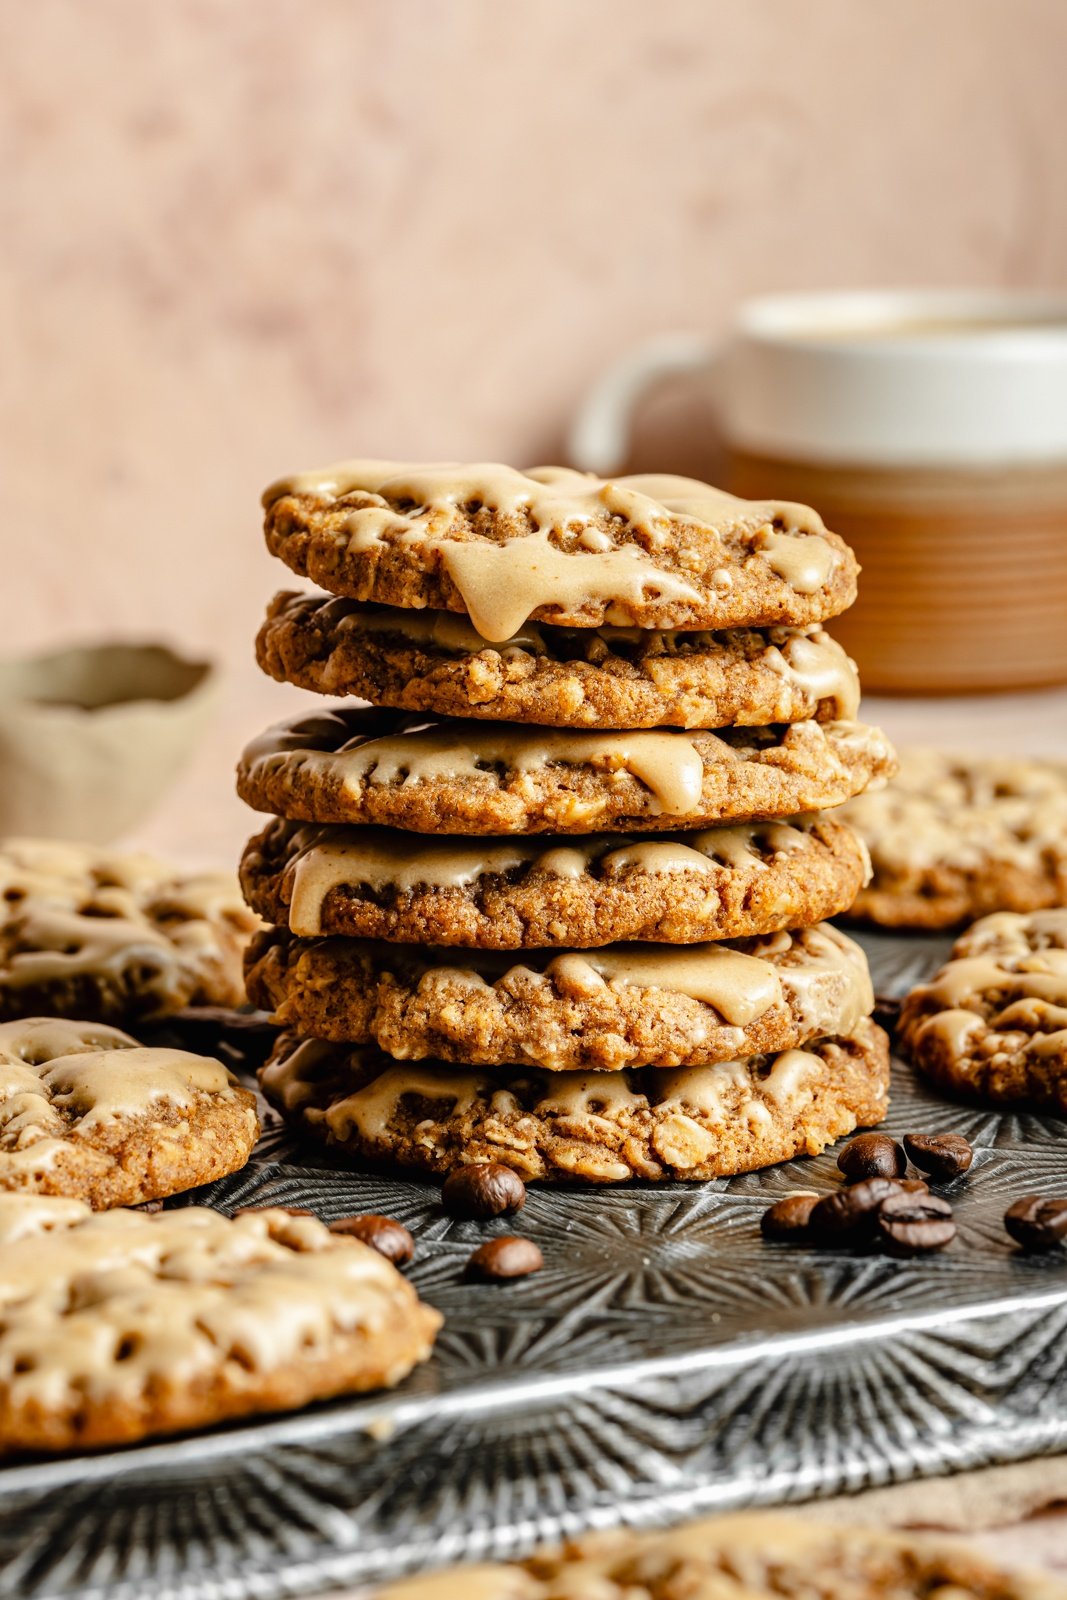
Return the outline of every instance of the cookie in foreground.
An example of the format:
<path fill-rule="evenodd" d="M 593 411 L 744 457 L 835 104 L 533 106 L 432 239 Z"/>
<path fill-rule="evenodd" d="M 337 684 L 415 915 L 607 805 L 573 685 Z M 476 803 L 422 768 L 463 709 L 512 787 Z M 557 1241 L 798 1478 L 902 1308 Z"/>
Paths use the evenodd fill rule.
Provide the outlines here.
<path fill-rule="evenodd" d="M 178 1049 L 143 1048 L 131 1037 L 108 1026 L 56 1018 L 35 1018 L 0 1024 L 0 1190 L 79 1198 L 95 1209 L 135 1204 L 176 1194 L 240 1170 L 247 1162 L 259 1131 L 255 1099 L 219 1061 Z"/>
<path fill-rule="evenodd" d="M 999 910 L 1022 912 L 1067 904 L 1067 763 L 945 755 L 937 751 L 915 748 L 900 751 L 900 771 L 888 786 L 851 801 L 843 815 L 855 827 L 871 850 L 872 880 L 858 895 L 852 914 L 886 927 L 932 929 L 949 928 Z"/>
<path fill-rule="evenodd" d="M 259 1077 L 265 1094 L 278 1109 L 312 1136 L 362 1161 L 443 1177 L 461 1163 L 503 1162 L 528 1181 L 601 1184 L 630 1181 L 703 1180 L 757 1169 L 800 1155 L 815 1155 L 845 1133 L 883 1120 L 888 1104 L 889 1056 L 886 1034 L 866 1018 L 848 1035 L 820 1040 L 798 1049 L 696 1068 L 669 1070 L 642 1067 L 607 1073 L 555 1072 L 515 1067 L 489 1073 L 431 1062 L 401 1063 L 377 1051 L 283 1034 Z"/>
<path fill-rule="evenodd" d="M 267 1208 L 230 1219 L 206 1208 L 189 1207 L 150 1214 L 125 1210 L 94 1213 L 78 1201 L 0 1194 L 0 1453 L 94 1448 L 205 1427 L 250 1414 L 298 1408 L 317 1400 L 396 1384 L 429 1355 L 441 1319 L 383 1256 L 355 1240 L 337 1235 L 313 1218 Z"/>
<path fill-rule="evenodd" d="M 400 1060 L 431 1058 L 484 1065 L 527 1063 L 557 1070 L 609 1071 L 636 1064 L 658 1067 L 696 1066 L 793 1047 L 824 1035 L 850 1033 L 874 1006 L 865 952 L 830 923 L 814 927 L 739 941 L 678 946 L 622 944 L 578 952 L 548 950 L 512 955 L 383 944 L 340 938 L 301 941 L 280 930 L 266 930 L 250 947 L 246 982 L 253 1003 L 274 1010 L 278 1024 L 312 1037 L 375 1044 Z"/>
<path fill-rule="evenodd" d="M 296 820 L 380 825 L 419 832 L 476 835 L 613 830 L 670 831 L 709 827 L 724 821 L 779 818 L 838 805 L 895 771 L 895 753 L 882 731 L 859 722 L 837 722 L 689 731 L 665 729 L 602 733 L 444 720 L 363 708 L 295 718 L 267 730 L 245 749 L 238 767 L 238 794 L 254 809 Z"/>
<path fill-rule="evenodd" d="M 594 627 L 607 623 L 649 628 L 714 629 L 779 624 L 806 625 L 838 614 L 854 602 L 858 567 L 850 548 L 808 507 L 789 503 L 742 501 L 695 479 L 660 475 L 603 480 L 564 467 L 542 467 L 524 473 L 500 464 L 420 464 L 356 460 L 279 480 L 264 492 L 265 536 L 270 551 L 333 594 L 406 608 L 465 612 L 485 639 L 506 640 L 530 619 L 563 626 Z"/>
<path fill-rule="evenodd" d="M 260 916 L 301 936 L 332 935 L 483 949 L 586 947 L 631 939 L 686 943 L 734 938 L 819 922 L 849 908 L 867 873 L 866 850 L 849 827 L 826 814 L 772 822 L 741 823 L 680 835 L 440 839 L 387 830 L 274 821 L 245 847 L 240 874 L 244 894 Z"/>
<path fill-rule="evenodd" d="M 116 1023 L 166 1016 L 189 1005 L 237 1006 L 245 1002 L 240 970 L 243 951 L 258 921 L 244 905 L 232 873 L 187 873 L 147 855 L 55 841 L 23 838 L 0 842 L 0 1020 L 49 1014 Z"/>
<path fill-rule="evenodd" d="M 901 1051 L 940 1089 L 996 1104 L 1028 1103 L 1059 1116 L 1067 1116 L 1067 907 L 1024 914 L 1001 911 L 977 921 L 955 943 L 951 959 L 930 981 L 913 988 L 902 1005 L 897 1036 Z"/>
<path fill-rule="evenodd" d="M 257 637 L 257 661 L 269 676 L 330 696 L 356 695 L 376 705 L 443 715 L 582 728 L 716 727 L 856 719 L 860 686 L 854 663 L 822 627 L 686 631 L 613 627 L 567 629 L 529 622 L 508 639 L 492 642 L 480 636 L 466 617 L 447 612 L 372 606 L 334 597 L 286 592 L 276 595 Z"/>
<path fill-rule="evenodd" d="M 665 1531 L 639 1533 L 623 1530 L 588 1535 L 520 1562 L 454 1568 L 399 1581 L 376 1591 L 374 1600 L 451 1600 L 458 1595 L 475 1595 L 481 1600 L 647 1600 L 809 1600 L 933 1600 L 1067 1600 L 1067 1586 L 1049 1576 L 1006 1573 L 959 1541 L 928 1534 L 832 1525 L 811 1514 L 792 1516 L 771 1512 L 750 1512 L 705 1519 Z"/>

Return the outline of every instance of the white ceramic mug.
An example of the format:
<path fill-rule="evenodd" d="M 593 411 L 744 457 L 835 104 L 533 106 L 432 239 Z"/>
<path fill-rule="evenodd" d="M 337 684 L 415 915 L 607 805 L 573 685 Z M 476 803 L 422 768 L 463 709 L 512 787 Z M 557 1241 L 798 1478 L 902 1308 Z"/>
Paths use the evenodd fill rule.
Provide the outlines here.
<path fill-rule="evenodd" d="M 808 501 L 856 547 L 864 570 L 859 603 L 834 629 L 858 658 L 869 687 L 909 692 L 982 689 L 1067 681 L 1067 295 L 1001 292 L 885 292 L 793 293 L 743 303 L 726 338 L 666 335 L 633 349 L 600 378 L 582 406 L 570 436 L 572 462 L 600 474 L 616 470 L 628 455 L 632 418 L 648 387 L 674 374 L 704 372 L 713 390 L 728 488 L 739 494 Z"/>

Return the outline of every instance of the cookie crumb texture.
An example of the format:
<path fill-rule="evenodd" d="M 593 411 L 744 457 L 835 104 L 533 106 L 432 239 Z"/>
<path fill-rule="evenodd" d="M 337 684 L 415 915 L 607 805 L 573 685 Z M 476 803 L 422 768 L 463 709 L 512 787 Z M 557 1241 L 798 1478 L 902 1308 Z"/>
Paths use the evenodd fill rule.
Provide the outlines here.
<path fill-rule="evenodd" d="M 594 1594 L 598 1600 L 677 1600 L 683 1595 L 709 1600 L 835 1600 L 934 1600 L 1063 1600 L 1063 1586 L 1052 1579 L 1004 1573 L 960 1543 L 935 1536 L 830 1524 L 758 1511 L 706 1519 L 664 1532 L 638 1533 L 621 1530 L 587 1536 L 534 1555 L 521 1563 L 461 1568 L 402 1581 L 377 1591 L 376 1600 L 443 1600 L 467 1590 L 499 1600 L 579 1600 Z"/>
<path fill-rule="evenodd" d="M 0 1021 L 47 1014 L 117 1023 L 166 1016 L 188 1005 L 238 1006 L 245 1000 L 240 969 L 243 952 L 259 920 L 243 904 L 235 877 L 226 873 L 185 874 L 148 855 L 111 851 L 48 840 L 8 839 L 0 847 Z"/>
<path fill-rule="evenodd" d="M 870 847 L 873 878 L 857 897 L 853 915 L 887 927 L 930 929 L 950 928 L 999 910 L 1025 912 L 1067 904 L 1067 764 L 1024 760 L 953 757 L 922 748 L 901 751 L 899 773 L 889 786 L 851 801 L 844 815 Z"/>
<path fill-rule="evenodd" d="M 860 685 L 854 663 L 822 627 L 684 631 L 614 627 L 567 629 L 529 623 L 509 639 L 493 643 L 480 636 L 467 619 L 451 613 L 368 606 L 333 597 L 287 592 L 276 595 L 256 641 L 257 660 L 267 675 L 328 696 L 357 695 L 379 706 L 443 715 L 581 728 L 713 727 L 856 719 Z"/>
<path fill-rule="evenodd" d="M 297 1408 L 320 1398 L 396 1384 L 429 1353 L 441 1319 L 383 1257 L 358 1242 L 333 1235 L 317 1220 L 272 1209 L 247 1212 L 233 1220 L 198 1206 L 150 1214 L 122 1210 L 94 1214 L 78 1201 L 0 1195 L 0 1452 L 53 1451 L 124 1444 L 149 1436 L 199 1428 L 252 1413 Z"/>
<path fill-rule="evenodd" d="M 250 950 L 247 979 L 252 1002 L 274 1011 L 280 1025 L 317 1038 L 375 1044 L 399 1060 L 439 1059 L 485 1065 L 530 1063 L 554 1070 L 610 1071 L 630 1065 L 697 1066 L 762 1052 L 786 1049 L 823 1035 L 851 1032 L 874 1005 L 866 959 L 861 949 L 830 924 L 743 941 L 685 946 L 619 945 L 585 952 L 539 952 L 520 958 L 338 939 L 298 940 L 278 929 L 259 935 Z"/>
<path fill-rule="evenodd" d="M 901 1049 L 939 1089 L 993 1103 L 1030 1103 L 1058 1116 L 1067 1116 L 1067 908 L 1029 913 L 996 913 L 978 921 L 957 940 L 950 960 L 930 981 L 911 990 L 902 1007 L 898 1035 Z"/>
<path fill-rule="evenodd" d="M 277 482 L 264 493 L 266 542 L 271 553 L 333 594 L 399 607 L 466 613 L 485 639 L 505 640 L 530 619 L 561 626 L 596 627 L 605 624 L 690 629 L 813 623 L 838 614 L 854 601 L 858 567 L 849 547 L 808 507 L 787 503 L 742 501 L 691 478 L 644 476 L 605 480 L 561 467 L 536 468 L 526 473 L 499 464 L 437 465 L 352 461 Z"/>
<path fill-rule="evenodd" d="M 242 1169 L 259 1133 L 255 1099 L 217 1060 L 179 1050 L 140 1047 L 135 1039 L 108 1026 L 40 1017 L 0 1025 L 0 1190 L 80 1198 L 95 1209 L 136 1204 L 178 1193 Z"/>
<path fill-rule="evenodd" d="M 855 722 L 691 731 L 668 730 L 598 733 L 431 719 L 363 708 L 294 719 L 269 729 L 247 747 L 238 766 L 238 793 L 254 809 L 296 820 L 380 825 L 419 832 L 476 835 L 610 830 L 683 830 L 760 817 L 773 819 L 833 807 L 895 771 L 894 751 L 880 730 Z"/>
<path fill-rule="evenodd" d="M 820 1040 L 803 1048 L 681 1071 L 641 1068 L 598 1074 L 515 1069 L 485 1074 L 430 1063 L 402 1064 L 379 1052 L 283 1035 L 259 1078 L 269 1100 L 314 1137 L 356 1158 L 428 1174 L 446 1175 L 459 1164 L 484 1161 L 507 1165 L 527 1181 L 598 1184 L 642 1180 L 706 1179 L 753 1170 L 803 1154 L 815 1155 L 845 1132 L 883 1120 L 888 1104 L 889 1058 L 887 1037 L 866 1019 L 847 1036 Z"/>
<path fill-rule="evenodd" d="M 865 850 L 853 832 L 828 815 L 780 822 L 750 823 L 673 836 L 461 840 L 429 839 L 400 832 L 274 821 L 247 845 L 241 865 L 241 885 L 250 904 L 268 921 L 303 936 L 332 935 L 494 950 L 558 946 L 587 947 L 631 939 L 685 943 L 732 938 L 815 923 L 848 909 L 868 870 Z"/>

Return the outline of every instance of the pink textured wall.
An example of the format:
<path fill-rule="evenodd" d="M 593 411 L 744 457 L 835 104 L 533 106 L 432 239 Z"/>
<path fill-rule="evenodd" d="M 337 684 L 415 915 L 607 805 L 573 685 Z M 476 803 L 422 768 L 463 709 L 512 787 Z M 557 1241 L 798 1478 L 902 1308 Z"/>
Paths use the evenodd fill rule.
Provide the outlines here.
<path fill-rule="evenodd" d="M 274 474 L 347 454 L 544 458 L 556 452 L 564 422 L 589 379 L 624 342 L 662 327 L 718 327 L 743 293 L 796 285 L 1067 283 L 1066 6 L 1058 0 L 897 0 L 889 7 L 844 0 L 356 0 L 92 0 L 0 4 L 0 325 L 5 574 L 18 573 L 18 604 L 5 607 L 6 651 L 73 633 L 167 634 L 230 663 L 232 691 L 212 760 L 286 698 L 254 677 L 249 642 L 268 591 L 282 579 L 260 551 L 256 492 Z M 669 402 L 654 408 L 641 453 L 699 468 L 701 456 Z"/>

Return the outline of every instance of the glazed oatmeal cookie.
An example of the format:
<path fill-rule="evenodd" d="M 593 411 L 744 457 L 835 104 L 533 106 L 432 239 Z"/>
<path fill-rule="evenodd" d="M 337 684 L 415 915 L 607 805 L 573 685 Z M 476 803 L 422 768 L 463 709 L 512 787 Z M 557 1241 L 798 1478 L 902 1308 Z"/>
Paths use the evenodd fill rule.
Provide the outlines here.
<path fill-rule="evenodd" d="M 621 944 L 595 950 L 530 952 L 516 959 L 500 954 L 379 944 L 349 939 L 300 940 L 279 929 L 259 934 L 248 952 L 247 981 L 252 1002 L 274 1010 L 279 1025 L 319 1038 L 375 1044 L 400 1060 L 431 1057 L 480 1065 L 532 1064 L 552 1069 L 612 1070 L 630 1065 L 696 1066 L 753 1054 L 788 1049 L 823 1035 L 848 1033 L 874 1008 L 866 957 L 860 948 L 828 923 L 741 941 L 680 946 Z"/>
<path fill-rule="evenodd" d="M 376 705 L 443 715 L 581 728 L 715 727 L 855 719 L 860 702 L 856 666 L 821 626 L 686 632 L 617 627 L 567 629 L 529 622 L 510 638 L 493 644 L 477 633 L 467 618 L 450 613 L 370 606 L 343 599 L 286 592 L 276 596 L 257 638 L 257 660 L 268 675 L 329 696 L 357 695 Z"/>
<path fill-rule="evenodd" d="M 242 902 L 236 879 L 231 873 L 187 874 L 149 856 L 46 840 L 9 839 L 0 843 L 0 1020 L 49 1014 L 114 1022 L 160 1017 L 194 1004 L 234 1006 L 242 1003 L 241 959 L 257 921 Z"/>
<path fill-rule="evenodd" d="M 914 987 L 901 1009 L 898 1033 L 900 1048 L 937 1087 L 997 1104 L 1027 1102 L 1060 1116 L 1067 1116 L 1067 908 L 1022 914 L 1002 911 L 979 920 L 956 941 L 951 959 L 929 982 Z"/>
<path fill-rule="evenodd" d="M 842 1134 L 881 1121 L 886 1112 L 889 1069 L 887 1038 L 865 1019 L 847 1036 L 820 1040 L 806 1047 L 703 1067 L 668 1070 L 645 1067 L 595 1074 L 517 1068 L 490 1074 L 432 1063 L 402 1064 L 375 1050 L 283 1035 L 259 1078 L 269 1101 L 312 1136 L 356 1158 L 443 1176 L 460 1164 L 501 1161 L 528 1181 L 604 1183 L 644 1180 L 708 1179 L 756 1169 L 802 1154 L 816 1154 Z"/>
<path fill-rule="evenodd" d="M 739 500 L 696 480 L 663 475 L 603 480 L 559 466 L 524 472 L 499 464 L 423 465 L 376 461 L 352 461 L 275 482 L 264 494 L 267 547 L 296 572 L 335 594 L 400 607 L 465 612 L 484 639 L 503 641 L 531 619 L 561 626 L 596 627 L 606 623 L 652 628 L 714 629 L 818 622 L 842 612 L 855 599 L 857 564 L 848 547 L 808 506 Z"/>
<path fill-rule="evenodd" d="M 743 823 L 679 835 L 440 839 L 387 830 L 273 821 L 247 845 L 240 869 L 247 901 L 267 920 L 306 938 L 326 934 L 400 942 L 498 950 L 551 946 L 587 947 L 635 939 L 679 943 L 719 940 L 811 924 L 848 908 L 867 873 L 866 854 L 855 834 L 829 814 L 780 821 Z"/>
<path fill-rule="evenodd" d="M 895 754 L 880 730 L 854 722 L 808 722 L 742 729 L 599 732 L 530 729 L 515 725 L 438 720 L 364 708 L 300 717 L 273 727 L 247 747 L 238 766 L 238 793 L 252 808 L 296 820 L 380 825 L 426 833 L 493 834 L 695 829 L 726 821 L 784 817 L 837 805 L 895 770 Z"/>
<path fill-rule="evenodd" d="M 135 1039 L 110 1027 L 55 1018 L 35 1018 L 0 1025 L 0 1190 L 79 1198 L 96 1209 L 136 1204 L 174 1194 L 238 1171 L 246 1164 L 259 1131 L 254 1097 L 217 1060 L 175 1049 L 140 1047 Z"/>
<path fill-rule="evenodd" d="M 998 910 L 1022 912 L 1067 904 L 1067 764 L 1009 758 L 956 757 L 925 749 L 902 750 L 898 775 L 887 788 L 851 802 L 845 814 L 872 851 L 873 877 L 854 905 L 854 915 L 886 927 L 948 928 Z"/>
<path fill-rule="evenodd" d="M 1005 1572 L 961 1542 L 935 1535 L 828 1524 L 807 1513 L 803 1519 L 762 1511 L 709 1518 L 665 1531 L 637 1533 L 625 1529 L 586 1535 L 560 1548 L 536 1553 L 523 1563 L 454 1568 L 401 1581 L 376 1591 L 375 1600 L 450 1600 L 462 1592 L 484 1600 L 633 1600 L 817 1600 L 1033 1600 L 1067 1600 L 1067 1587 L 1056 1578 Z"/>
<path fill-rule="evenodd" d="M 428 1355 L 441 1319 L 382 1255 L 349 1237 L 338 1236 L 314 1218 L 266 1208 L 233 1218 L 195 1206 L 149 1214 L 127 1210 L 93 1213 L 78 1201 L 0 1194 L 0 1452 L 51 1451 L 119 1445 L 150 1436 L 206 1427 L 237 1417 L 299 1407 L 318 1399 L 395 1384 Z"/>

